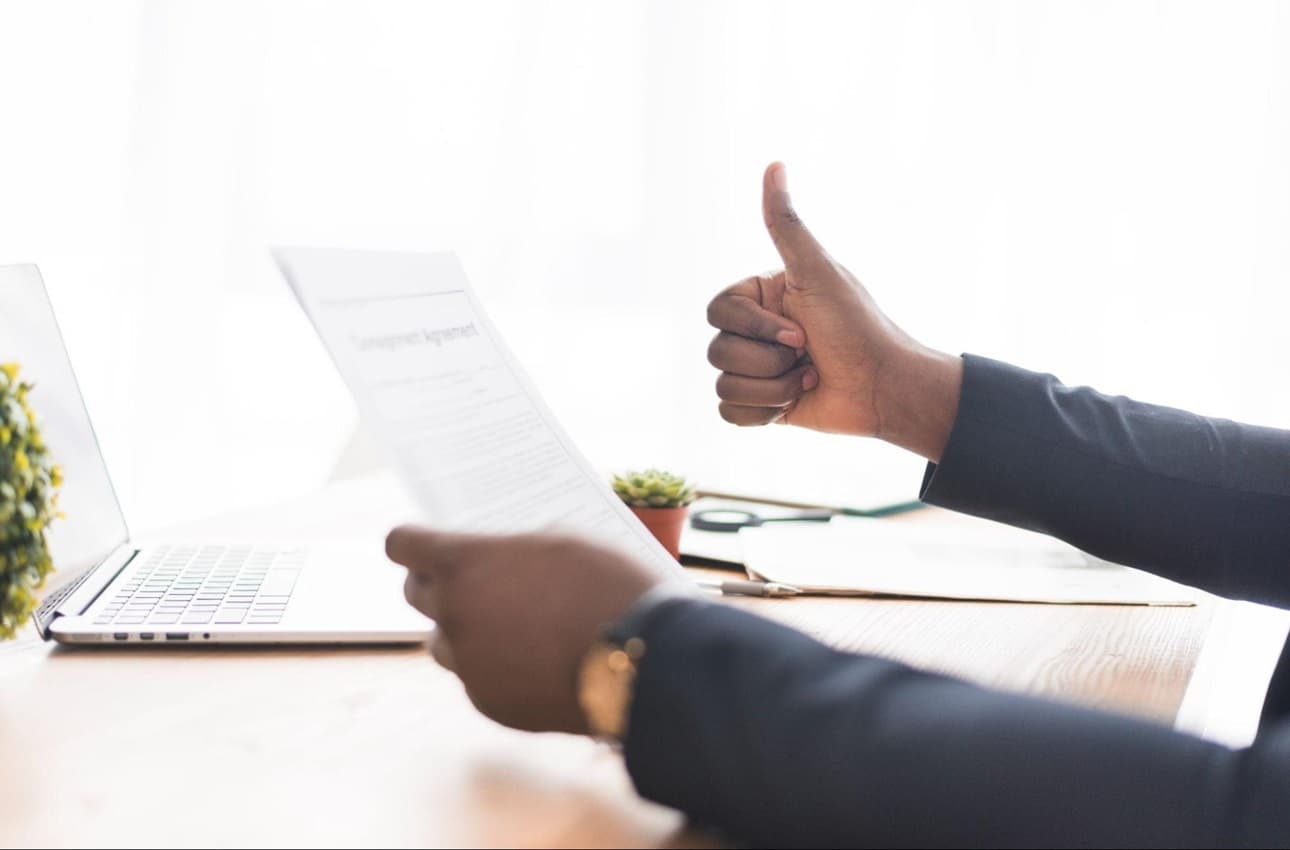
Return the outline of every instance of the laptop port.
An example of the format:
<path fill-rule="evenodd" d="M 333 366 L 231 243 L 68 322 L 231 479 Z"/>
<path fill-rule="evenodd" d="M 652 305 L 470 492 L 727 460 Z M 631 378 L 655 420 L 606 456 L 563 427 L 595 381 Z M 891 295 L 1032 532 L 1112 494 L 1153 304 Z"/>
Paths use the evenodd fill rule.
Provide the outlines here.
<path fill-rule="evenodd" d="M 143 641 L 152 641 L 155 637 L 155 633 L 139 633 L 139 639 Z"/>
<path fill-rule="evenodd" d="M 128 633 L 114 633 L 113 638 L 117 641 L 128 641 Z"/>
<path fill-rule="evenodd" d="M 189 633 L 166 633 L 164 638 L 168 641 L 184 641 L 189 640 Z"/>

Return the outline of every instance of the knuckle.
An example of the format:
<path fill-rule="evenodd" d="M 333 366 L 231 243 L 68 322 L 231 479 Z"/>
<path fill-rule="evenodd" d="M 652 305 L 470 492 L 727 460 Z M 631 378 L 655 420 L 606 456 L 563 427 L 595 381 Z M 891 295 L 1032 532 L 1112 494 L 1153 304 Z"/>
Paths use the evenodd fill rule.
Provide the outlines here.
<path fill-rule="evenodd" d="M 387 558 L 393 561 L 397 561 L 402 545 L 402 540 L 404 533 L 404 529 L 400 526 L 390 531 L 385 538 L 385 551 Z"/>
<path fill-rule="evenodd" d="M 707 322 L 713 327 L 719 329 L 723 328 L 729 309 L 729 295 L 724 292 L 719 294 L 709 302 L 706 313 Z"/>
<path fill-rule="evenodd" d="M 404 596 L 408 604 L 420 610 L 421 606 L 424 601 L 422 597 L 422 587 L 421 583 L 416 576 L 410 574 L 406 579 L 404 583 Z"/>
<path fill-rule="evenodd" d="M 717 376 L 715 383 L 715 391 L 718 398 L 727 401 L 731 401 L 731 380 L 728 374 L 724 372 Z"/>
<path fill-rule="evenodd" d="M 782 209 L 778 214 L 777 219 L 784 224 L 792 226 L 799 226 L 803 224 L 802 219 L 791 205 Z"/>
<path fill-rule="evenodd" d="M 452 651 L 447 641 L 444 637 L 442 631 L 436 631 L 432 640 L 431 649 L 431 654 L 437 663 L 446 669 L 452 670 L 454 668 Z"/>
<path fill-rule="evenodd" d="M 722 364 L 726 362 L 728 347 L 727 339 L 723 333 L 718 333 L 710 342 L 707 349 L 707 359 L 709 364 L 717 368 L 722 368 Z"/>

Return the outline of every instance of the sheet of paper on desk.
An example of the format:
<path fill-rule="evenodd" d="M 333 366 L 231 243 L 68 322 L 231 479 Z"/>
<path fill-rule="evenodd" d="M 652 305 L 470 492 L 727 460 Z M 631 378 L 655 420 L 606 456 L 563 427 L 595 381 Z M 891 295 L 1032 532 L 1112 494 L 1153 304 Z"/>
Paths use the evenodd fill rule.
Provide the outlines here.
<path fill-rule="evenodd" d="M 796 586 L 810 593 L 911 596 L 937 598 L 1074 604 L 1195 605 L 1196 590 L 1149 574 L 1098 560 L 1052 538 L 982 522 L 981 527 L 941 529 L 920 528 L 919 524 L 836 517 L 830 524 L 813 527 L 785 525 L 745 529 L 738 533 L 749 576 Z"/>
<path fill-rule="evenodd" d="M 295 247 L 275 249 L 274 255 L 358 404 L 360 413 L 392 453 L 397 469 L 431 523 L 445 529 L 499 533 L 560 529 L 575 532 L 643 559 L 668 575 L 683 576 L 678 565 L 622 503 L 572 444 L 485 314 L 453 254 L 406 254 Z"/>

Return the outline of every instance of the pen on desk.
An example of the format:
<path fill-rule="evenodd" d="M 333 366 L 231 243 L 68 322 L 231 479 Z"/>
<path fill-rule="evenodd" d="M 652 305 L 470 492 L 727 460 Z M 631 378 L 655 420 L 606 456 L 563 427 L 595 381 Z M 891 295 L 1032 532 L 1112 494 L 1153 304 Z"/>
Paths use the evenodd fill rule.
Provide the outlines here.
<path fill-rule="evenodd" d="M 705 589 L 718 591 L 724 595 L 732 595 L 775 598 L 796 596 L 802 593 L 799 588 L 780 583 L 749 580 L 737 580 L 715 581 L 701 580 L 697 583 Z"/>

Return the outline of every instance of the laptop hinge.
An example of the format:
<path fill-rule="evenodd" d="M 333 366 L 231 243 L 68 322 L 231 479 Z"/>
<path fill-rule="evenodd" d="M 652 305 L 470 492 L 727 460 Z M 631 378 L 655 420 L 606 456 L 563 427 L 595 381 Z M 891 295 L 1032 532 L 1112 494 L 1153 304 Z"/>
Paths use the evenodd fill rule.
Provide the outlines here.
<path fill-rule="evenodd" d="M 129 544 L 119 547 L 101 562 L 47 596 L 32 616 L 38 632 L 44 641 L 51 638 L 50 628 L 56 619 L 63 616 L 75 616 L 85 612 L 139 552 Z"/>

